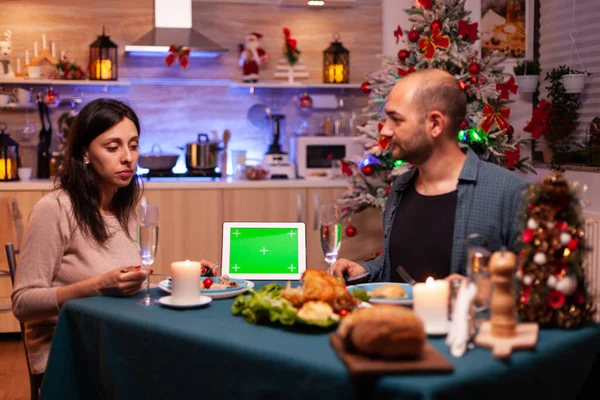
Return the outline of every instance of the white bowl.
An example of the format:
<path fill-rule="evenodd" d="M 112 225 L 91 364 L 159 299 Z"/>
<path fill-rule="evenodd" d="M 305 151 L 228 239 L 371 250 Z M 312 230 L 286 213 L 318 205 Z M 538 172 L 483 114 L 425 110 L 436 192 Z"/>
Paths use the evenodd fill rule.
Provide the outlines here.
<path fill-rule="evenodd" d="M 21 181 L 27 181 L 31 179 L 32 173 L 32 168 L 28 168 L 22 167 L 20 168 L 18 168 L 17 173 L 18 171 L 18 176 Z"/>

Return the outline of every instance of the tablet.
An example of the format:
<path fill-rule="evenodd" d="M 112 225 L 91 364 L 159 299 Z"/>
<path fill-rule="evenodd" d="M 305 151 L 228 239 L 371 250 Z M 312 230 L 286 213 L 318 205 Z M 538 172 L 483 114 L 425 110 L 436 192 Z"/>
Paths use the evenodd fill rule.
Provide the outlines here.
<path fill-rule="evenodd" d="M 222 274 L 234 278 L 256 280 L 299 280 L 306 269 L 306 250 L 305 223 L 284 223 L 226 222 L 223 225 L 222 257 Z"/>

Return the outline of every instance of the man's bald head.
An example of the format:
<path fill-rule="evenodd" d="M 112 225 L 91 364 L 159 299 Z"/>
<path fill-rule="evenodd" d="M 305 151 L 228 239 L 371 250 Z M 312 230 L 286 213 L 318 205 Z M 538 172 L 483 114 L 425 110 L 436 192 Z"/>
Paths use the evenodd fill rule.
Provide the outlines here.
<path fill-rule="evenodd" d="M 448 125 L 444 132 L 456 138 L 462 122 L 466 116 L 466 106 L 467 102 L 465 93 L 453 75 L 441 69 L 427 69 L 409 74 L 400 80 L 394 89 L 405 92 L 417 110 L 420 122 L 423 122 L 432 111 L 438 111 L 445 115 L 448 120 Z"/>

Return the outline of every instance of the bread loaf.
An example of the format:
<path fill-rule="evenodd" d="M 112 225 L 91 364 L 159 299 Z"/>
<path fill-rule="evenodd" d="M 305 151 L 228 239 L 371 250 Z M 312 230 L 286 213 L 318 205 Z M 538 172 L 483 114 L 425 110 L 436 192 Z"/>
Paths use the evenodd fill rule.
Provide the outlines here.
<path fill-rule="evenodd" d="M 358 309 L 343 319 L 338 328 L 337 332 L 342 338 L 347 350 L 356 352 L 363 355 L 376 358 L 396 359 L 403 358 L 412 359 L 419 358 L 422 354 L 426 339 L 422 320 L 411 310 L 403 307 L 388 305 L 380 305 L 375 307 Z"/>

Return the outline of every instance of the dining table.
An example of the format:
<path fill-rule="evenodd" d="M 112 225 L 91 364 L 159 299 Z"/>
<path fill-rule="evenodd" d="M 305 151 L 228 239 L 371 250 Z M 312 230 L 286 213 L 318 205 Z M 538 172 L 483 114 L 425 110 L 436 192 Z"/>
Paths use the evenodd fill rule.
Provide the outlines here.
<path fill-rule="evenodd" d="M 288 327 L 252 324 L 232 314 L 233 298 L 215 300 L 202 308 L 174 309 L 159 306 L 144 307 L 134 304 L 137 299 L 99 296 L 69 301 L 61 307 L 41 391 L 41 399 L 286 399 L 480 399 L 583 399 L 583 393 L 595 393 L 598 399 L 600 338 L 600 324 L 592 324 L 573 330 L 541 329 L 535 349 L 514 352 L 508 360 L 495 359 L 489 349 L 476 347 L 457 359 L 451 355 L 443 337 L 429 337 L 428 342 L 454 365 L 451 373 L 404 374 L 364 378 L 352 377 L 330 344 L 329 337 L 336 330 L 335 326 L 328 329 L 299 325 Z M 150 293 L 155 300 L 168 294 L 155 287 Z M 270 282 L 255 282 L 257 289 Z"/>

